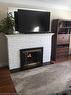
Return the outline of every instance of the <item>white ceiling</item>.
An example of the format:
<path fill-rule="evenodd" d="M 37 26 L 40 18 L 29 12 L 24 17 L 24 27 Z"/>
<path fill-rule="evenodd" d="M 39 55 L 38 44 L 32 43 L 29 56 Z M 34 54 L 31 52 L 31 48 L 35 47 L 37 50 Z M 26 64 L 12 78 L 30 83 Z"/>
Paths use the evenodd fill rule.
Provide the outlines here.
<path fill-rule="evenodd" d="M 58 4 L 62 5 L 63 4 L 69 6 L 67 5 L 71 5 L 71 0 L 28 0 L 31 1 L 35 1 L 39 2 L 37 1 L 42 2 L 54 4 L 57 4 L 60 5 Z"/>
<path fill-rule="evenodd" d="M 46 6 L 49 4 L 57 6 L 61 6 L 59 7 L 63 6 L 71 9 L 71 0 L 0 0 L 0 3 L 9 3 L 13 4 L 11 3 L 16 4 L 28 4 L 37 5 L 35 6 L 39 5 L 40 6 L 41 5 L 42 7 L 45 3 Z"/>

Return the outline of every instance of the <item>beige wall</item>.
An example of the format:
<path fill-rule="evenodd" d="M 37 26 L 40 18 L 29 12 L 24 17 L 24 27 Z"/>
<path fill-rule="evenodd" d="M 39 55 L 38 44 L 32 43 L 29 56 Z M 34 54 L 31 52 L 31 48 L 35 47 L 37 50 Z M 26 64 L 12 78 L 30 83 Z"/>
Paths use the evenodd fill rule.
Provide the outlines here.
<path fill-rule="evenodd" d="M 6 36 L 2 33 L 0 33 L 0 67 L 3 66 L 7 66 L 8 64 L 8 58 L 7 45 L 7 40 Z"/>
<path fill-rule="evenodd" d="M 7 16 L 7 7 L 5 6 L 0 6 L 0 20 Z"/>
<path fill-rule="evenodd" d="M 4 36 L 5 35 L 0 33 L 0 67 L 3 66 L 7 66 L 8 65 L 8 61 L 7 50 L 7 44 L 6 37 Z M 5 6 L 0 6 L 0 22 L 1 20 L 1 19 L 5 18 L 7 15 L 7 7 Z"/>

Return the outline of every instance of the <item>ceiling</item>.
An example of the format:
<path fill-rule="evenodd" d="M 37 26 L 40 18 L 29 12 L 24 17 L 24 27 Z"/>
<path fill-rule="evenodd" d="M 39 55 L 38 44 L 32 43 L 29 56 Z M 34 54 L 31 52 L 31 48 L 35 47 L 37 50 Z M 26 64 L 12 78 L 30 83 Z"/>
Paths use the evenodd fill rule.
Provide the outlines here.
<path fill-rule="evenodd" d="M 71 0 L 31 0 L 31 1 L 35 1 L 39 2 L 37 1 L 42 2 L 53 4 L 64 5 L 68 5 L 66 6 L 71 5 Z M 30 1 L 30 0 L 29 0 L 29 1 Z"/>
<path fill-rule="evenodd" d="M 28 0 L 31 1 L 35 1 L 44 3 L 56 5 L 61 6 L 71 7 L 71 0 Z"/>
<path fill-rule="evenodd" d="M 0 0 L 0 3 L 9 3 L 13 4 L 11 3 L 16 4 L 28 4 L 37 5 L 41 6 L 39 5 L 43 6 L 45 3 L 46 7 L 49 3 L 50 6 L 50 4 L 56 6 L 61 6 L 59 7 L 63 6 L 71 9 L 71 0 Z"/>

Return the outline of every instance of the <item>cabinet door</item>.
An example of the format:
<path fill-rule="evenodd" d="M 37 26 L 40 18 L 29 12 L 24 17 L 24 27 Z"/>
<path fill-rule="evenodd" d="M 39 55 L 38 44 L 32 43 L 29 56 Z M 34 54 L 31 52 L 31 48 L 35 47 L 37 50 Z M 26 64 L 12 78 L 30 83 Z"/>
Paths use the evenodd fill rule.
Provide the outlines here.
<path fill-rule="evenodd" d="M 69 34 L 58 34 L 57 37 L 57 45 L 62 44 L 69 44 Z"/>
<path fill-rule="evenodd" d="M 63 58 L 63 57 L 67 57 L 69 53 L 69 48 L 66 46 L 61 46 L 63 47 L 58 47 L 56 50 L 56 59 Z"/>

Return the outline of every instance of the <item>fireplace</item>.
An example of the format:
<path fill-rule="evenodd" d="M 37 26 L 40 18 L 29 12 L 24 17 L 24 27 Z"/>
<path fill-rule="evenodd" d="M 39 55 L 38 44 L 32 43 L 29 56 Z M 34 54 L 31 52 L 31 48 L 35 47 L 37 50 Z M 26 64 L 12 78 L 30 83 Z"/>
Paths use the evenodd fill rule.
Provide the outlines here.
<path fill-rule="evenodd" d="M 20 64 L 22 69 L 26 69 L 35 67 L 40 66 L 43 64 L 43 47 L 40 47 L 36 48 L 22 49 L 20 51 Z"/>

